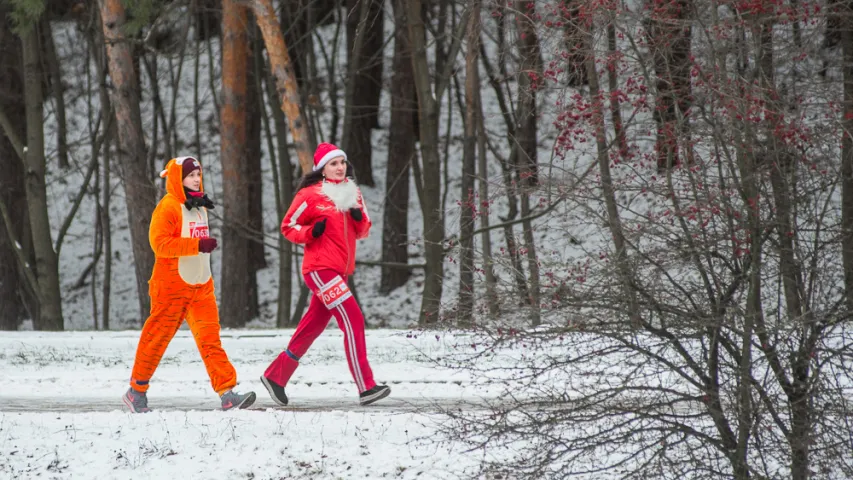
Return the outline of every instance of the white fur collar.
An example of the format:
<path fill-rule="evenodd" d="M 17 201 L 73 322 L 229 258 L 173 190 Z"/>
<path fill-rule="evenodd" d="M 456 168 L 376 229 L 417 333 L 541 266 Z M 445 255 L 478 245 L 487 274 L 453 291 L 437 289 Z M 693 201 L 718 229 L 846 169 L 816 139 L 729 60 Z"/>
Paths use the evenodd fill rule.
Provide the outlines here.
<path fill-rule="evenodd" d="M 345 180 L 339 183 L 335 183 L 326 181 L 322 182 L 321 192 L 334 203 L 337 209 L 343 212 L 353 208 L 358 207 L 358 188 L 354 181 L 349 180 Z"/>

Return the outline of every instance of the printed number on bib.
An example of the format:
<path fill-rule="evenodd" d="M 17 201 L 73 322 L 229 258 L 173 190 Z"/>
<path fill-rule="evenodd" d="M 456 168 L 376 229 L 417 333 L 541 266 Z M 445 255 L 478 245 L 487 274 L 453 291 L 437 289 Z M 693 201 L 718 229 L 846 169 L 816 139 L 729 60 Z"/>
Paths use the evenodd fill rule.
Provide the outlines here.
<path fill-rule="evenodd" d="M 326 307 L 331 310 L 339 305 L 352 296 L 352 294 L 348 286 L 340 276 L 336 276 L 335 278 L 321 287 L 320 290 L 319 295 Z"/>
<path fill-rule="evenodd" d="M 206 223 L 190 221 L 189 226 L 190 238 L 205 238 L 209 237 L 209 228 Z"/>

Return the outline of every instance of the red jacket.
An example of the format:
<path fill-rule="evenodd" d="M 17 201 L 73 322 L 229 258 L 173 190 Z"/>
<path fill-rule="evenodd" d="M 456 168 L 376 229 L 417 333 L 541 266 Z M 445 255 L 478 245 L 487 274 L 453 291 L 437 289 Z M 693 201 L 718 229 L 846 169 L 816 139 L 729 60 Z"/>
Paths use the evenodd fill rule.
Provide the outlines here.
<path fill-rule="evenodd" d="M 281 224 L 281 232 L 291 242 L 305 245 L 302 269 L 302 274 L 325 269 L 330 269 L 344 276 L 351 275 L 355 270 L 356 240 L 366 238 L 372 224 L 359 189 L 353 181 L 338 182 L 322 181 L 298 191 Z M 313 225 L 326 218 L 326 225 L 323 234 L 315 239 L 312 234 Z M 350 208 L 360 208 L 363 217 L 361 221 L 355 221 L 349 212 Z"/>

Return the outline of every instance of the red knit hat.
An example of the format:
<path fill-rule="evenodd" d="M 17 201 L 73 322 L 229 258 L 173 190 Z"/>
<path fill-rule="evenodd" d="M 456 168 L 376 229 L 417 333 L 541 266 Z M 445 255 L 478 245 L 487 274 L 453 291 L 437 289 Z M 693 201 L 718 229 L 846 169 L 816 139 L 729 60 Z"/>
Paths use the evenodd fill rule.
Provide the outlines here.
<path fill-rule="evenodd" d="M 181 164 L 182 168 L 182 180 L 184 179 L 195 170 L 201 170 L 201 165 L 199 161 L 192 157 L 184 157 Z"/>
<path fill-rule="evenodd" d="M 313 159 L 314 163 L 313 171 L 317 171 L 322 169 L 328 161 L 336 157 L 343 156 L 346 161 L 347 157 L 346 153 L 333 144 L 324 142 L 325 143 L 320 143 L 315 151 Z"/>

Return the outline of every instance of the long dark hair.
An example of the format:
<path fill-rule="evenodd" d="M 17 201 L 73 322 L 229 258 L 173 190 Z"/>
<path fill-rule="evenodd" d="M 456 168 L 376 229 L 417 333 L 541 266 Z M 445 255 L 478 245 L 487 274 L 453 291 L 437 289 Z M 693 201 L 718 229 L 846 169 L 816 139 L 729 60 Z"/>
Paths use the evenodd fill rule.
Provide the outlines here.
<path fill-rule="evenodd" d="M 322 169 L 316 171 L 312 171 L 302 176 L 297 187 L 296 192 L 302 189 L 313 185 L 322 181 L 323 179 L 323 174 Z M 346 177 L 350 178 L 352 181 L 356 181 L 354 169 L 351 163 L 347 161 Z"/>

